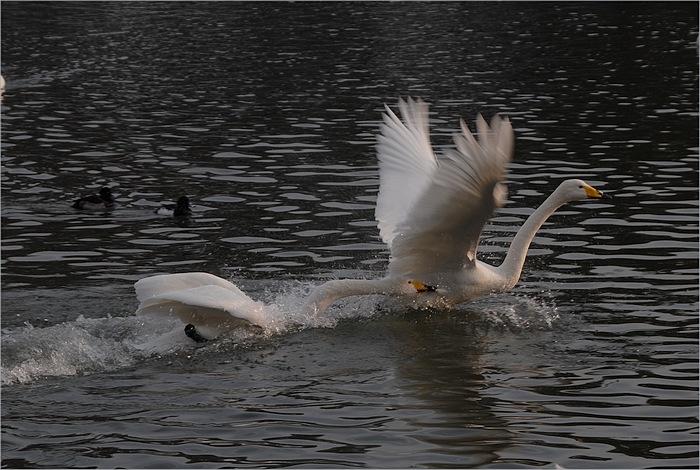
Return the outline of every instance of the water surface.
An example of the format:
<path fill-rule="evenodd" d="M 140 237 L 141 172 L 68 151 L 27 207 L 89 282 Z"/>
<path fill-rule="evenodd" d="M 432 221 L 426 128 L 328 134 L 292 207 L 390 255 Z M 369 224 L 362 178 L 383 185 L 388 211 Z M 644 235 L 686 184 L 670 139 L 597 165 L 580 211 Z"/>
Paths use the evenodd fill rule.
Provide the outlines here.
<path fill-rule="evenodd" d="M 7 468 L 115 467 L 440 467 L 698 468 L 698 97 L 697 3 L 465 3 L 49 2 L 2 2 L 2 73 L 9 85 L 2 106 L 2 465 Z M 294 312 L 312 286 L 327 279 L 381 277 L 389 254 L 379 238 L 373 212 L 379 183 L 373 146 L 384 103 L 393 106 L 399 96 L 420 96 L 431 103 L 434 143 L 447 146 L 461 116 L 472 122 L 477 113 L 508 115 L 515 127 L 516 151 L 509 177 L 509 202 L 485 228 L 480 257 L 498 265 L 522 220 L 564 179 L 578 177 L 613 195 L 613 201 L 573 203 L 559 210 L 535 237 L 520 284 L 511 293 L 485 298 L 447 310 L 410 311 L 377 297 L 341 301 L 322 319 L 303 318 Z M 238 331 L 200 348 L 185 337 L 177 321 L 136 317 L 133 282 L 151 274 L 205 271 L 230 279 L 253 297 L 279 306 L 281 322 L 273 332 Z M 113 188 L 118 204 L 114 211 L 86 213 L 70 209 L 72 201 L 105 185 Z M 154 214 L 154 209 L 185 194 L 195 203 L 194 215 L 186 224 Z"/>

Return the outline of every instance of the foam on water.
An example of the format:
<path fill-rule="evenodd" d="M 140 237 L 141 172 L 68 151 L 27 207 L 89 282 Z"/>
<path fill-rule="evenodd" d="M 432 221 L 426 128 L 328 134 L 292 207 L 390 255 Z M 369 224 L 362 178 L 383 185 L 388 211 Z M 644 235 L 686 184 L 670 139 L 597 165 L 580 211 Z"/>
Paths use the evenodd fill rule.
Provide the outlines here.
<path fill-rule="evenodd" d="M 215 341 L 198 346 L 184 334 L 182 321 L 167 317 L 141 316 L 90 318 L 79 315 L 75 320 L 44 327 L 36 327 L 28 323 L 21 327 L 4 329 L 2 333 L 2 384 L 28 383 L 48 376 L 70 376 L 117 370 L 151 358 L 190 352 L 199 347 L 210 347 L 214 343 L 224 348 L 247 347 L 277 335 L 290 334 L 311 328 L 334 328 L 342 320 L 375 318 L 381 315 L 395 315 L 407 310 L 406 306 L 392 298 L 377 296 L 361 296 L 342 299 L 330 308 L 324 316 L 316 317 L 300 308 L 313 287 L 314 283 L 286 282 L 266 286 L 256 297 L 267 303 L 270 321 L 260 327 L 240 326 L 219 336 Z M 471 315 L 465 315 L 465 319 L 477 318 L 483 325 L 502 327 L 513 331 L 550 328 L 558 316 L 556 309 L 545 300 L 506 294 L 486 297 L 454 308 L 458 312 L 466 308 Z"/>
<path fill-rule="evenodd" d="M 156 353 L 164 354 L 186 346 L 186 341 L 173 333 L 176 328 L 181 330 L 175 321 L 135 317 L 88 319 L 80 315 L 76 320 L 46 327 L 35 327 L 28 323 L 23 327 L 4 330 L 2 336 L 2 384 L 27 383 L 46 376 L 66 376 L 111 370 L 131 365 L 138 360 Z"/>
<path fill-rule="evenodd" d="M 174 354 L 192 350 L 197 345 L 182 332 L 184 325 L 177 319 L 165 317 L 141 316 L 86 318 L 81 314 L 74 320 L 48 326 L 37 327 L 27 322 L 24 326 L 2 329 L 2 384 L 28 383 L 43 377 L 80 375 L 123 368 L 152 357 Z M 299 284 L 290 288 L 275 300 L 269 302 L 270 321 L 261 328 L 253 327 L 240 327 L 226 333 L 221 340 L 227 343 L 246 345 L 260 338 L 283 333 L 290 329 L 294 330 L 318 327 L 332 327 L 336 323 L 330 317 L 316 318 L 296 313 L 310 287 Z M 269 297 L 275 294 L 268 292 L 264 296 Z"/>

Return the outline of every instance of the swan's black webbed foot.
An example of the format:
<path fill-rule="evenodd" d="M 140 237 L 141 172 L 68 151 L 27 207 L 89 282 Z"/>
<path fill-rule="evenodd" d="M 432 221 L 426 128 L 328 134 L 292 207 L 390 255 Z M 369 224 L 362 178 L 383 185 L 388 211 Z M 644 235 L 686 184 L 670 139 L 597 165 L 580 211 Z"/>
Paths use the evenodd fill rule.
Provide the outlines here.
<path fill-rule="evenodd" d="M 184 329 L 186 336 L 198 343 L 204 343 L 208 341 L 208 339 L 204 337 L 197 332 L 196 327 L 192 324 L 187 324 Z"/>

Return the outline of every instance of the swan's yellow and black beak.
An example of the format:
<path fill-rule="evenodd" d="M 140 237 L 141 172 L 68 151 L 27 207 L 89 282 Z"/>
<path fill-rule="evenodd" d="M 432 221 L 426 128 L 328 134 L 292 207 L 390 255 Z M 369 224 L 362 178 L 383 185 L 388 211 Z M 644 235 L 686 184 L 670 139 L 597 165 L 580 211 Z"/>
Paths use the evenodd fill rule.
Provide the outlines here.
<path fill-rule="evenodd" d="M 419 281 L 415 280 L 408 281 L 408 283 L 412 285 L 416 290 L 419 293 L 430 292 L 434 292 L 437 290 L 435 287 L 427 285 Z"/>
<path fill-rule="evenodd" d="M 611 196 L 600 191 L 589 185 L 584 185 L 583 188 L 588 198 L 597 199 L 612 199 L 612 197 Z"/>

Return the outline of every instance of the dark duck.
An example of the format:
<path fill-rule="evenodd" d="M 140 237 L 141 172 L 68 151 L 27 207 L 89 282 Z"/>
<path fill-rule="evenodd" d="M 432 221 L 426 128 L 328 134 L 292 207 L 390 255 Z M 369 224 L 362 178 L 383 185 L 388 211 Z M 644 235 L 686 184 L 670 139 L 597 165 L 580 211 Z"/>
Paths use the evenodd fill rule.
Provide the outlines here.
<path fill-rule="evenodd" d="M 81 210 L 108 210 L 114 208 L 115 202 L 110 188 L 104 187 L 100 189 L 98 194 L 82 197 L 74 202 L 72 206 L 73 208 Z"/>
<path fill-rule="evenodd" d="M 156 210 L 156 214 L 163 215 L 175 217 L 187 217 L 192 214 L 190 202 L 187 196 L 182 196 L 177 200 L 176 204 L 172 204 L 166 205 Z"/>

